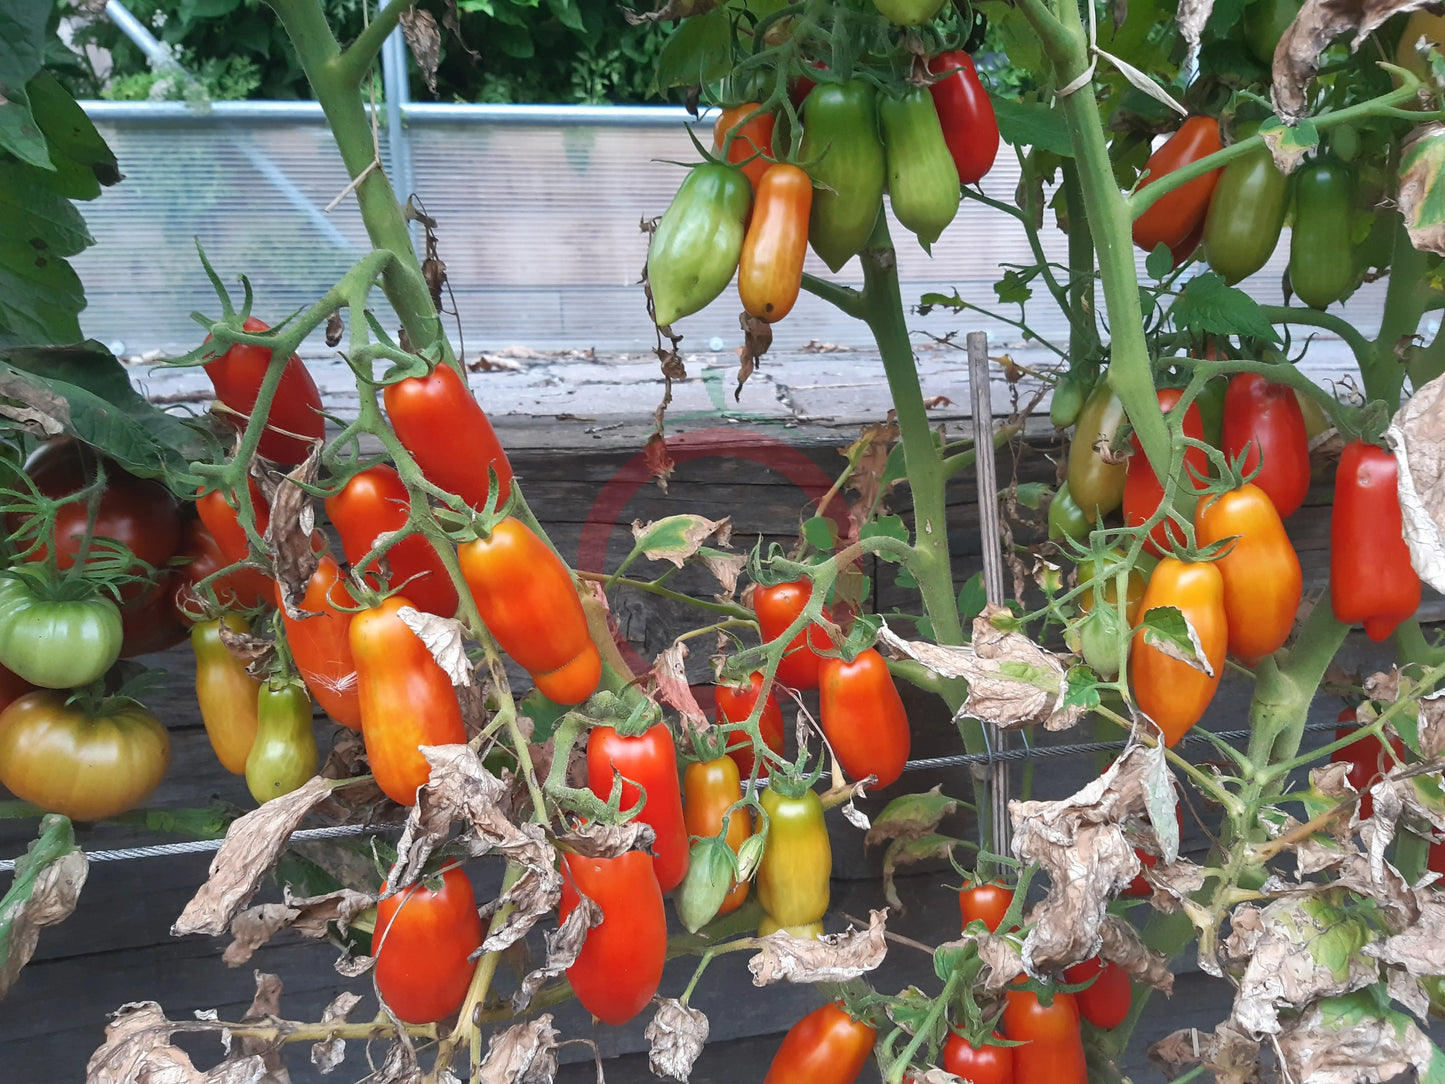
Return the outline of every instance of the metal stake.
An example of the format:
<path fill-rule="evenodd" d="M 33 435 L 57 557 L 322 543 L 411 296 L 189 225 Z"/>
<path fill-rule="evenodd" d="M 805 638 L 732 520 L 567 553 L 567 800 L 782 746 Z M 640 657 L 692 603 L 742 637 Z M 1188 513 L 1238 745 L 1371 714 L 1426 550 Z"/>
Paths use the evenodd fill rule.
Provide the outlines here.
<path fill-rule="evenodd" d="M 993 437 L 993 416 L 987 334 L 971 331 L 966 338 L 972 402 L 972 418 L 983 563 L 983 580 L 987 601 L 991 606 L 1003 605 L 1005 597 L 1004 569 L 1000 541 L 1001 531 Z M 993 852 L 1001 856 L 1009 854 L 1010 826 L 1008 811 L 1009 787 L 1007 760 L 995 759 L 990 762 L 989 778 Z M 1008 736 L 1005 731 L 989 723 L 986 734 L 991 753 L 996 757 L 1007 750 Z"/>

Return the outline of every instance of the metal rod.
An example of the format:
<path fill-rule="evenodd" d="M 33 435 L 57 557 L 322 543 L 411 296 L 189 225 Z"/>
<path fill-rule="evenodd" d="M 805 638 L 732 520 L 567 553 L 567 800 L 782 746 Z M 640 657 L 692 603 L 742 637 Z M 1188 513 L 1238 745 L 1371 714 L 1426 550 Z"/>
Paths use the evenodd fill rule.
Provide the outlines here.
<path fill-rule="evenodd" d="M 611 127 L 646 128 L 673 128 L 682 123 L 695 123 L 696 119 L 680 106 L 617 106 L 413 103 L 398 103 L 404 124 L 411 126 L 431 124 L 600 128 Z M 317 122 L 325 121 L 319 102 L 310 101 L 216 101 L 203 113 L 183 102 L 144 102 L 89 100 L 79 103 L 93 121 L 113 123 Z"/>
<path fill-rule="evenodd" d="M 993 439 L 993 418 L 987 335 L 982 332 L 970 332 L 965 339 L 969 364 L 973 432 L 983 564 L 983 580 L 987 601 L 992 606 L 1002 606 L 1005 599 L 1004 572 L 1000 541 L 999 505 Z M 986 734 L 991 762 L 989 778 L 993 854 L 1003 856 L 1009 854 L 1010 826 L 1008 811 L 1009 779 L 1007 765 L 1008 733 L 994 725 L 988 725 Z"/>
<path fill-rule="evenodd" d="M 105 13 L 121 32 L 138 47 L 157 70 L 182 71 L 181 66 L 170 50 L 151 34 L 150 30 L 142 23 L 118 0 L 109 0 L 105 5 Z"/>
<path fill-rule="evenodd" d="M 406 113 L 409 104 L 408 49 L 401 29 L 397 28 L 388 36 L 381 51 L 388 145 L 389 173 L 393 188 L 403 202 L 415 191 L 415 177 L 410 145 L 406 131 L 408 119 Z M 416 244 L 416 225 L 413 221 L 409 227 L 413 235 L 412 240 Z M 378 11 L 384 6 L 386 0 L 379 0 Z"/>

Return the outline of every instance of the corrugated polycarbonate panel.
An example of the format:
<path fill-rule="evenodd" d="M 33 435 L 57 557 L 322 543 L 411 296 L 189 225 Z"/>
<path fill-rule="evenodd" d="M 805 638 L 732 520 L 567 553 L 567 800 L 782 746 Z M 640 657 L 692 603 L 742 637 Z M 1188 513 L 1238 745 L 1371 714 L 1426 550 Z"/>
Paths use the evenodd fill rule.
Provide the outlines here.
<path fill-rule="evenodd" d="M 639 223 L 664 211 L 683 174 L 676 164 L 698 158 L 680 122 L 643 111 L 556 114 L 478 109 L 416 107 L 408 129 L 417 193 L 437 222 L 441 248 L 469 351 L 517 343 L 537 348 L 646 349 L 654 342 L 638 280 L 647 250 Z M 348 182 L 328 131 L 318 119 L 247 118 L 243 107 L 219 116 L 153 120 L 135 108 L 95 112 L 127 179 L 83 209 L 98 244 L 76 260 L 90 302 L 82 322 L 87 333 L 136 354 L 152 350 L 182 353 L 199 334 L 188 313 L 218 309 L 193 247 L 197 236 L 226 283 L 245 272 L 258 292 L 257 314 L 281 315 L 315 301 L 369 246 L 353 199 L 323 211 Z M 928 257 L 906 231 L 893 224 L 906 305 L 928 290 L 959 291 L 968 300 L 1018 319 L 1018 306 L 999 306 L 993 289 L 1001 265 L 1033 262 L 1024 230 L 1013 218 L 966 198 L 955 221 Z M 790 316 L 775 327 L 775 348 L 788 350 L 813 340 L 858 346 L 868 340 L 863 326 L 806 294 Z M 737 297 L 726 294 L 701 314 L 679 322 L 690 349 L 737 345 Z M 988 330 L 999 345 L 1022 343 L 1021 331 L 980 314 L 935 313 L 910 324 L 940 334 L 960 328 Z M 1036 282 L 1029 314 L 1034 333 L 1063 346 L 1067 324 Z M 1019 175 L 1016 160 L 1006 145 L 983 188 L 996 199 L 1012 203 Z M 1288 251 L 1287 234 L 1270 265 L 1246 285 L 1261 300 L 1276 301 Z M 1377 323 L 1382 290 L 1370 286 L 1350 306 L 1365 327 Z M 1043 236 L 1046 256 L 1063 264 L 1067 241 L 1049 222 Z M 835 278 L 856 285 L 862 277 L 855 260 Z M 828 274 L 810 255 L 809 271 Z M 386 131 L 381 132 L 382 162 L 387 161 Z"/>

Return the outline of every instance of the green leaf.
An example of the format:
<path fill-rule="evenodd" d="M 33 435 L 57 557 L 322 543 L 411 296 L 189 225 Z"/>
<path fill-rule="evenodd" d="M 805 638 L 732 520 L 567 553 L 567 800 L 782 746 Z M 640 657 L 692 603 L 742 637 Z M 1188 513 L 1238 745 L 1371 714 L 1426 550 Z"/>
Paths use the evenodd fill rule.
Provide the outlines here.
<path fill-rule="evenodd" d="M 1273 327 L 1263 314 L 1258 304 L 1243 291 L 1225 284 L 1224 280 L 1214 272 L 1205 272 L 1192 279 L 1173 303 L 1171 314 L 1176 325 L 1182 330 L 1224 335 L 1245 335 L 1278 344 L 1280 340 Z"/>
<path fill-rule="evenodd" d="M 1413 245 L 1420 251 L 1445 252 L 1445 177 L 1445 132 L 1429 128 L 1417 131 L 1424 132 L 1407 144 L 1401 154 L 1399 170 L 1400 178 L 1399 206 Z"/>
<path fill-rule="evenodd" d="M 1076 706 L 1090 712 L 1100 705 L 1100 696 L 1098 692 L 1098 681 L 1092 670 L 1086 666 L 1074 666 L 1067 671 L 1065 693 L 1058 707 L 1059 712 Z"/>
<path fill-rule="evenodd" d="M 561 718 L 570 710 L 569 706 L 559 704 L 551 700 L 534 688 L 518 703 L 518 714 L 533 721 L 533 740 L 537 742 L 545 742 L 550 740 Z"/>
<path fill-rule="evenodd" d="M 947 295 L 935 292 L 929 292 L 922 295 L 920 299 L 919 315 L 927 315 L 928 310 L 934 307 L 943 307 L 958 312 L 965 308 L 965 303 L 956 289 L 952 294 Z"/>
<path fill-rule="evenodd" d="M 1073 158 L 1073 147 L 1062 112 L 1041 102 L 1021 102 L 991 95 L 1001 135 L 1004 141 L 1014 146 L 1029 146 L 1069 158 Z"/>
<path fill-rule="evenodd" d="M 897 515 L 882 516 L 877 520 L 864 525 L 859 532 L 860 541 L 878 537 L 887 537 L 905 543 L 909 542 L 909 533 L 904 521 Z"/>
<path fill-rule="evenodd" d="M 658 60 L 654 91 L 659 92 L 675 87 L 700 85 L 714 82 L 729 74 L 732 64 L 730 53 L 730 26 L 727 12 L 720 7 L 703 15 L 686 20 L 667 38 Z"/>
<path fill-rule="evenodd" d="M 1183 613 L 1175 606 L 1157 606 L 1147 610 L 1140 622 L 1144 643 L 1169 657 L 1185 663 L 1205 672 L 1209 666 L 1195 635 Z"/>
<path fill-rule="evenodd" d="M 666 560 L 679 567 L 699 550 L 704 542 L 718 530 L 719 523 L 696 514 L 678 514 L 649 523 L 635 541 L 634 550 L 650 560 Z"/>
<path fill-rule="evenodd" d="M 42 169 L 53 168 L 47 152 L 45 139 L 32 113 L 25 90 L 21 87 L 6 91 L 0 88 L 0 140 L 0 151 L 7 151 L 21 161 L 34 167 Z"/>
<path fill-rule="evenodd" d="M 571 0 L 548 0 L 547 7 L 561 24 L 580 33 L 584 33 L 586 29 L 580 8 Z"/>
<path fill-rule="evenodd" d="M 837 524 L 831 518 L 816 516 L 806 521 L 802 526 L 802 533 L 805 540 L 814 549 L 824 552 L 831 551 L 838 541 L 838 531 Z"/>
<path fill-rule="evenodd" d="M 1145 268 L 1147 274 L 1156 281 L 1161 281 L 1171 273 L 1174 267 L 1174 261 L 1172 253 L 1168 246 L 1161 242 L 1154 249 L 1146 259 Z"/>
<path fill-rule="evenodd" d="M 941 783 L 927 792 L 902 796 L 893 800 L 873 819 L 872 826 L 865 836 L 865 846 L 870 846 L 887 839 L 918 839 L 935 830 L 943 818 L 958 810 L 958 801 L 941 793 Z"/>
<path fill-rule="evenodd" d="M 40 928 L 60 921 L 72 911 L 86 872 L 86 862 L 75 841 L 71 822 L 63 816 L 49 815 L 42 819 L 40 835 L 17 862 L 12 884 L 0 901 L 0 997 L 4 996 L 33 954 Z"/>
<path fill-rule="evenodd" d="M 0 6 L 0 90 L 7 96 L 25 85 L 41 68 L 49 19 L 53 9 L 53 0 L 8 0 Z"/>
<path fill-rule="evenodd" d="M 1002 278 L 994 283 L 994 290 L 1000 302 L 1007 304 L 1014 303 L 1022 305 L 1033 296 L 1033 292 L 1028 283 L 1028 277 L 1016 270 L 1011 269 L 1006 271 Z"/>
<path fill-rule="evenodd" d="M 101 187 L 116 184 L 122 178 L 114 155 L 82 108 L 53 75 L 43 71 L 26 86 L 34 116 L 47 142 L 49 157 L 56 170 L 55 175 L 49 175 L 49 188 L 71 199 L 92 199 L 100 195 Z"/>
<path fill-rule="evenodd" d="M 83 217 L 65 196 L 52 187 L 57 176 L 20 163 L 0 161 L 0 246 L 15 245 L 38 258 L 74 256 L 93 243 Z"/>
<path fill-rule="evenodd" d="M 981 572 L 976 572 L 963 584 L 958 596 L 958 609 L 963 623 L 967 625 L 980 615 L 987 604 L 987 597 Z"/>
<path fill-rule="evenodd" d="M 1020 483 L 1015 490 L 1018 503 L 1032 510 L 1040 510 L 1052 495 L 1052 487 L 1042 482 Z"/>
<path fill-rule="evenodd" d="M 216 441 L 197 425 L 163 412 L 134 390 L 123 367 L 101 344 L 91 341 L 74 346 L 0 349 L 0 396 L 29 408 L 53 431 L 63 432 L 98 447 L 127 470 L 146 478 L 184 470 L 192 460 L 215 458 L 220 451 Z"/>
<path fill-rule="evenodd" d="M 18 241 L 0 239 L 0 346 L 78 342 L 82 337 L 77 314 L 84 306 L 83 287 L 69 263 L 59 256 L 40 253 Z"/>
<path fill-rule="evenodd" d="M 1437 1045 L 1432 1043 L 1430 1060 L 1426 1072 L 1419 1079 L 1421 1084 L 1445 1084 L 1445 1056 Z"/>

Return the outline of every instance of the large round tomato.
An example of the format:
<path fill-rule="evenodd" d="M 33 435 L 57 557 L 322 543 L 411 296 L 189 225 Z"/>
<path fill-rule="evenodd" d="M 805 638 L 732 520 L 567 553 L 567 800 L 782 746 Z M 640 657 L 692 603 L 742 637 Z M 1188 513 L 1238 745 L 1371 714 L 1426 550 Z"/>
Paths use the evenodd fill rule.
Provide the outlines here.
<path fill-rule="evenodd" d="M 476 966 L 468 959 L 484 940 L 485 928 L 479 916 L 473 887 L 465 873 L 454 865 L 439 876 L 422 881 L 378 902 L 373 942 L 376 988 L 398 1019 L 411 1024 L 435 1023 L 457 1012 L 464 1000 Z"/>
<path fill-rule="evenodd" d="M 149 712 L 130 700 L 115 700 L 93 713 L 80 706 L 66 703 L 65 692 L 44 690 L 21 696 L 0 714 L 0 782 L 20 798 L 76 820 L 89 821 L 114 816 L 134 808 L 152 792 L 164 776 L 169 763 L 170 747 L 166 730 Z"/>
<path fill-rule="evenodd" d="M 114 602 L 102 597 L 65 598 L 34 586 L 30 581 L 9 575 L 0 579 L 0 663 L 27 681 L 44 688 L 65 689 L 86 685 L 104 675 L 119 657 L 123 636 L 121 616 Z"/>
<path fill-rule="evenodd" d="M 663 898 L 650 856 L 643 851 L 630 851 L 614 858 L 588 858 L 577 855 L 565 855 L 562 862 L 563 884 L 559 915 L 563 923 L 580 902 L 579 893 L 594 901 L 602 911 L 602 922 L 587 931 L 581 951 L 566 974 L 582 1006 L 605 1023 L 621 1026 L 642 1011 L 657 992 L 666 958 L 667 924 Z"/>
<path fill-rule="evenodd" d="M 856 1080 L 873 1049 L 877 1030 L 869 1024 L 852 1018 L 840 1004 L 830 1002 L 804 1017 L 790 1029 L 770 1065 L 764 1084 L 851 1084 Z"/>

